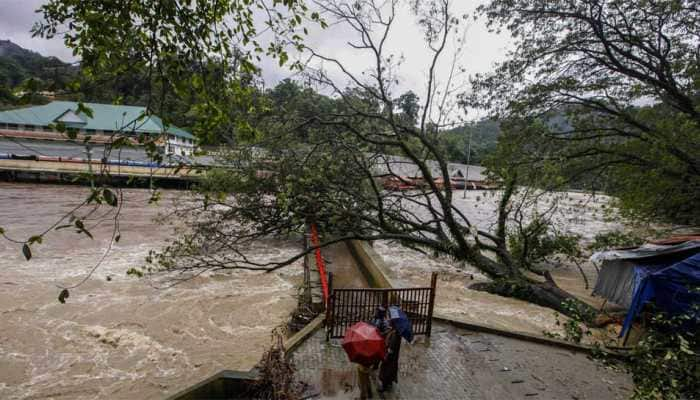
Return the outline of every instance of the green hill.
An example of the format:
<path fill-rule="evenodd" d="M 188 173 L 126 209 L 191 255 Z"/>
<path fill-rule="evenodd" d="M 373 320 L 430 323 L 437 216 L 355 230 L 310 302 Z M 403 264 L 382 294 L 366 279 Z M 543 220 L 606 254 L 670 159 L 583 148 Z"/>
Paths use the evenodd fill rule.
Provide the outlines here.
<path fill-rule="evenodd" d="M 498 122 L 490 120 L 479 120 L 481 121 L 471 122 L 459 127 L 440 132 L 441 142 L 448 160 L 455 162 L 478 164 L 495 148 L 500 131 Z M 471 134 L 471 159 L 467 158 L 467 150 L 469 147 L 469 138 Z"/>
<path fill-rule="evenodd" d="M 63 62 L 55 57 L 45 57 L 35 52 L 25 49 L 14 43 L 8 40 L 0 40 L 0 85 L 10 89 L 15 89 L 29 79 L 33 79 L 37 80 L 41 90 L 53 91 L 59 91 L 65 89 L 67 84 L 74 76 L 77 71 L 77 67 L 71 65 Z"/>

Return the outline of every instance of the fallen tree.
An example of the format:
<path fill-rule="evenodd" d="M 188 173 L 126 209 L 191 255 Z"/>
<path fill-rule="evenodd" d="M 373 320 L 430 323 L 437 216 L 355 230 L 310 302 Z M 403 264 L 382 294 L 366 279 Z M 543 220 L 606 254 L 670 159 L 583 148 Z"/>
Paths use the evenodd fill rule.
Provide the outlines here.
<path fill-rule="evenodd" d="M 199 200 L 177 211 L 178 218 L 186 221 L 191 230 L 163 252 L 152 256 L 152 269 L 196 273 L 213 269 L 243 269 L 273 271 L 291 264 L 307 253 L 303 252 L 284 260 L 255 260 L 248 247 L 265 237 L 303 233 L 307 222 L 317 222 L 326 239 L 321 247 L 345 240 L 391 240 L 420 251 L 443 255 L 468 263 L 491 277 L 494 283 L 478 288 L 552 308 L 566 314 L 570 310 L 561 305 L 565 300 L 573 303 L 580 314 L 592 319 L 595 313 L 592 307 L 559 288 L 549 275 L 542 273 L 543 279 L 531 278 L 527 270 L 511 255 L 507 242 L 507 229 L 514 203 L 512 196 L 518 191 L 516 178 L 505 181 L 495 230 L 478 227 L 455 204 L 455 189 L 440 182 L 450 182 L 452 172 L 439 143 L 440 131 L 457 123 L 449 118 L 459 106 L 456 101 L 459 48 L 453 49 L 451 73 L 440 81 L 436 65 L 447 56 L 451 37 L 460 37 L 460 19 L 451 15 L 448 1 L 414 3 L 411 8 L 423 30 L 426 48 L 431 54 L 423 102 L 415 95 L 400 96 L 396 93 L 399 59 L 385 48 L 400 5 L 397 1 L 379 4 L 372 1 L 362 1 L 352 5 L 334 1 L 317 2 L 323 17 L 353 33 L 355 39 L 348 47 L 369 55 L 373 65 L 369 70 L 354 72 L 340 60 L 306 48 L 312 60 L 322 61 L 326 69 L 314 68 L 312 62 L 307 66 L 305 78 L 332 94 L 326 97 L 287 81 L 260 97 L 260 108 L 268 111 L 257 116 L 253 125 L 256 135 L 228 140 L 237 144 L 221 150 L 219 162 L 224 168 L 210 172 L 198 188 Z M 381 182 L 387 179 L 405 181 L 408 176 L 420 177 L 420 184 L 411 192 L 384 190 Z M 340 86 L 335 78 L 338 74 L 351 83 L 348 87 Z"/>
<path fill-rule="evenodd" d="M 450 184 L 451 172 L 440 139 L 441 132 L 461 122 L 453 117 L 462 105 L 455 101 L 465 70 L 458 65 L 463 50 L 465 18 L 451 14 L 449 0 L 402 2 L 357 1 L 351 4 L 334 0 L 314 2 L 314 13 L 298 1 L 271 4 L 290 9 L 291 14 L 277 13 L 262 1 L 255 2 L 267 11 L 276 36 L 267 49 L 252 39 L 257 33 L 251 10 L 234 0 L 213 4 L 202 2 L 183 7 L 162 3 L 163 15 L 153 15 L 138 2 L 118 11 L 128 17 L 115 19 L 111 8 L 96 8 L 71 0 L 53 0 L 43 10 L 47 20 L 36 32 L 52 37 L 58 26 L 69 22 L 79 30 L 67 30 L 66 42 L 83 56 L 83 70 L 98 74 L 105 69 L 124 70 L 131 66 L 135 54 L 142 54 L 138 67 L 158 79 L 160 92 L 149 92 L 149 105 L 165 104 L 191 87 L 195 92 L 189 112 L 198 117 L 194 132 L 209 142 L 226 144 L 218 154 L 220 168 L 209 171 L 191 202 L 182 203 L 176 212 L 189 229 L 176 242 L 149 258 L 153 270 L 177 271 L 184 276 L 220 269 L 278 270 L 304 257 L 305 251 L 283 260 L 263 260 L 255 257 L 255 243 L 268 237 L 303 233 L 307 222 L 316 222 L 326 237 L 323 247 L 343 240 L 394 240 L 410 248 L 442 255 L 471 264 L 493 279 L 493 284 L 482 289 L 540 304 L 567 314 L 563 301 L 573 302 L 582 315 L 593 317 L 593 309 L 556 286 L 541 270 L 542 279 L 531 278 L 529 272 L 537 272 L 522 256 L 514 257 L 508 243 L 509 227 L 517 208 L 512 200 L 518 189 L 517 173 L 499 174 L 504 183 L 498 216 L 494 217 L 494 229 L 476 226 L 454 203 L 455 193 Z M 413 93 L 397 93 L 402 59 L 387 48 L 401 6 L 409 7 L 422 31 L 425 50 L 430 55 L 421 99 Z M 320 87 L 326 96 L 288 82 L 269 92 L 256 86 L 254 53 L 266 53 L 283 63 L 288 60 L 287 47 L 296 48 L 309 57 L 303 79 Z M 368 60 L 368 69 L 354 70 L 346 63 L 303 44 L 301 20 L 308 18 L 323 27 L 328 19 L 350 39 L 347 48 Z M 408 176 L 418 177 L 422 183 L 413 192 L 384 191 L 382 179 L 406 180 Z M 225 17 L 232 13 L 243 28 L 232 30 Z M 126 39 L 118 45 L 110 38 L 117 33 Z M 447 59 L 448 69 L 439 67 Z"/>

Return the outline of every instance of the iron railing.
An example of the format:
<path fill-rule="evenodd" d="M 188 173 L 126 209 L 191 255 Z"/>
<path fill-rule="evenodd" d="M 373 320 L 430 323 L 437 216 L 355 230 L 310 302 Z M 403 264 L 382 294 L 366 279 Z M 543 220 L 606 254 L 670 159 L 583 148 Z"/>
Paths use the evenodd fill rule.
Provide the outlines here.
<path fill-rule="evenodd" d="M 401 308 L 407 315 L 412 325 L 414 335 L 425 335 L 430 336 L 432 324 L 437 274 L 433 273 L 430 287 L 403 288 L 393 289 L 355 288 L 333 289 L 330 295 L 326 315 L 326 321 L 327 339 L 343 337 L 348 327 L 360 321 L 371 321 L 377 307 L 382 306 L 386 308 L 393 305 Z"/>

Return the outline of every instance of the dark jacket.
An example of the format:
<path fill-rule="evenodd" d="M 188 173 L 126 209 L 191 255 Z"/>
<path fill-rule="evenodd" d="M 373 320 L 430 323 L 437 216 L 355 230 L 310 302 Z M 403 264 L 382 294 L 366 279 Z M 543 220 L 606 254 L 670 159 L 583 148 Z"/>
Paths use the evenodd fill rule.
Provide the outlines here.
<path fill-rule="evenodd" d="M 398 381 L 398 367 L 401 341 L 401 337 L 395 329 L 390 329 L 386 336 L 385 341 L 387 348 L 387 355 L 385 360 L 381 364 L 379 372 L 379 378 L 385 387 L 391 386 L 391 384 Z"/>

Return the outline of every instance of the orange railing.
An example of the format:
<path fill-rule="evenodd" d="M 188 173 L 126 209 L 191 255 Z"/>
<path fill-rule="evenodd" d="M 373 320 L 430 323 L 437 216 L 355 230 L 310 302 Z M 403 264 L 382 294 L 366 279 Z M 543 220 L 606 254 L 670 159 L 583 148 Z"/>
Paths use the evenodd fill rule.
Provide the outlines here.
<path fill-rule="evenodd" d="M 324 303 L 327 307 L 329 296 L 329 289 L 327 276 L 324 259 L 323 259 L 320 248 L 320 242 L 316 224 L 312 223 L 311 226 L 311 235 L 312 245 L 316 247 L 315 251 L 316 263 L 320 276 L 323 294 Z"/>

